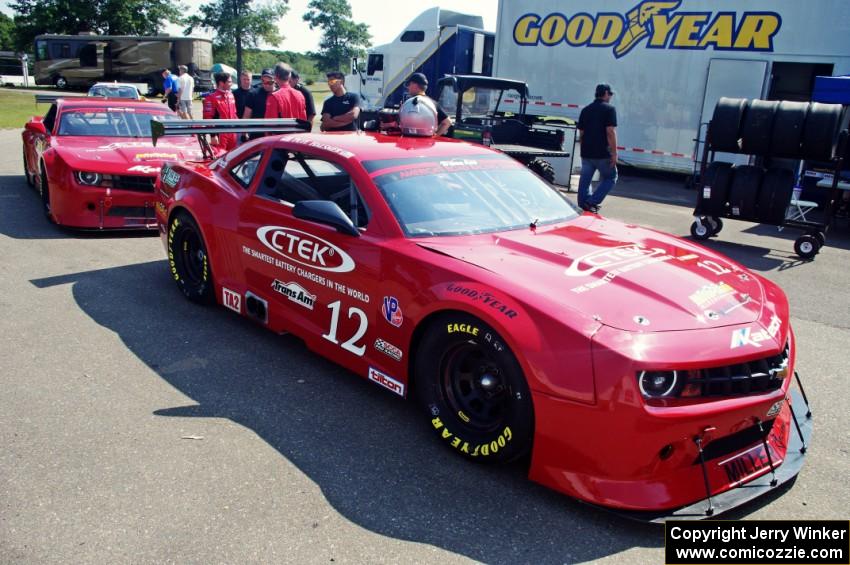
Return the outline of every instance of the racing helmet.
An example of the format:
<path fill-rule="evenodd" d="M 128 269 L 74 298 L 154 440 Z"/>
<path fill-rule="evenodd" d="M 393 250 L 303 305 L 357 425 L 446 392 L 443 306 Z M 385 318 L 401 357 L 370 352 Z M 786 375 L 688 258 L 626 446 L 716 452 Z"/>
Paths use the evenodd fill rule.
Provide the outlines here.
<path fill-rule="evenodd" d="M 432 137 L 436 131 L 438 126 L 437 113 L 436 107 L 434 103 L 430 98 L 423 96 L 415 96 L 405 101 L 399 111 L 399 124 L 402 135 Z"/>

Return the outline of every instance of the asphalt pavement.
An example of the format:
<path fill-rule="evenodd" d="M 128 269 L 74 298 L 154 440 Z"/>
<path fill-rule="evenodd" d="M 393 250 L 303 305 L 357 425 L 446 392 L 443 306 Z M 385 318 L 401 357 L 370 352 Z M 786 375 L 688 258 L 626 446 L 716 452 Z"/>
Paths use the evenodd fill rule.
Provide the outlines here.
<path fill-rule="evenodd" d="M 73 233 L 47 223 L 40 211 L 39 200 L 22 177 L 20 133 L 0 131 L 0 563 L 451 563 L 477 561 L 492 563 L 663 563 L 663 528 L 624 520 L 528 482 L 521 464 L 498 469 L 466 463 L 436 441 L 414 406 L 307 351 L 297 339 L 272 334 L 220 307 L 204 308 L 186 302 L 170 280 L 161 241 L 155 237 Z M 724 517 L 756 519 L 847 519 L 850 505 L 847 368 L 850 363 L 850 237 L 846 221 L 829 234 L 828 244 L 814 262 L 800 261 L 793 253 L 794 232 L 728 220 L 722 233 L 706 244 L 780 284 L 789 296 L 799 348 L 798 367 L 813 407 L 815 434 L 807 464 L 793 486 Z M 666 179 L 625 176 L 602 208 L 603 215 L 687 235 L 695 194 Z"/>

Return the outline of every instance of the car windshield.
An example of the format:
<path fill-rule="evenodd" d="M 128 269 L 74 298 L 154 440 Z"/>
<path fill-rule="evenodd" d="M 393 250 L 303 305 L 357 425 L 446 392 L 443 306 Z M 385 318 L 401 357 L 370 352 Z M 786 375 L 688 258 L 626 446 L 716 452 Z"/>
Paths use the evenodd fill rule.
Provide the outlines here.
<path fill-rule="evenodd" d="M 505 103 L 518 102 L 521 98 L 520 93 L 513 89 L 504 90 L 500 88 L 495 88 L 480 86 L 471 86 L 461 93 L 461 108 L 463 117 L 481 117 L 491 116 L 500 110 L 504 110 Z M 441 90 L 439 102 L 442 107 L 453 114 L 456 107 L 458 94 L 448 85 Z"/>
<path fill-rule="evenodd" d="M 556 190 L 516 161 L 500 155 L 481 155 L 475 157 L 428 161 L 392 160 L 365 162 L 364 166 L 376 175 L 374 181 L 406 234 L 412 237 L 465 235 L 528 228 L 529 224 L 542 225 L 573 219 L 578 216 L 574 207 Z"/>
<path fill-rule="evenodd" d="M 177 115 L 164 112 L 138 111 L 132 108 L 80 108 L 63 111 L 57 135 L 76 136 L 113 137 L 150 137 L 151 133 L 150 120 L 166 121 L 178 119 Z"/>
<path fill-rule="evenodd" d="M 95 85 L 89 91 L 89 96 L 97 96 L 115 98 L 138 99 L 139 95 L 137 89 L 131 86 L 101 86 Z"/>

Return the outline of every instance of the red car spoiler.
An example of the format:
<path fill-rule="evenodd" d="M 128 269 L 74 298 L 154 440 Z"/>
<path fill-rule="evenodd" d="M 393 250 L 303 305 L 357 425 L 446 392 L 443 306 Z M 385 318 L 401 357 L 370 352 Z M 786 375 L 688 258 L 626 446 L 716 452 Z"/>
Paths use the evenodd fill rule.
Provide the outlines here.
<path fill-rule="evenodd" d="M 151 134 L 154 147 L 160 137 L 169 136 L 178 136 L 197 135 L 205 157 L 212 159 L 214 155 L 205 136 L 214 134 L 229 133 L 299 133 L 310 132 L 311 124 L 307 121 L 295 119 L 216 119 L 214 120 L 177 120 L 166 122 L 151 120 Z"/>

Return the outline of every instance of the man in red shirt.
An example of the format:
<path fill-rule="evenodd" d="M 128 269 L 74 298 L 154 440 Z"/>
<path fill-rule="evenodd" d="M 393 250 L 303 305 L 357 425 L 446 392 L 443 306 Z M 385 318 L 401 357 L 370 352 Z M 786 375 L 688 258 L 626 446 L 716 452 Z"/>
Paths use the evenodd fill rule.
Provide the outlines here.
<path fill-rule="evenodd" d="M 232 79 L 229 73 L 221 72 L 214 74 L 217 90 L 207 96 L 203 103 L 203 119 L 238 119 L 234 96 L 231 91 Z M 237 134 L 227 133 L 212 137 L 211 143 L 227 151 L 237 147 Z"/>
<path fill-rule="evenodd" d="M 291 68 L 287 65 L 283 63 L 278 63 L 274 69 L 275 75 L 275 81 L 280 88 L 267 98 L 266 107 L 265 118 L 295 118 L 306 121 L 307 117 L 306 110 L 306 103 L 303 95 L 297 90 L 291 87 L 290 83 L 291 73 Z"/>

